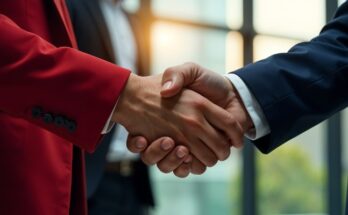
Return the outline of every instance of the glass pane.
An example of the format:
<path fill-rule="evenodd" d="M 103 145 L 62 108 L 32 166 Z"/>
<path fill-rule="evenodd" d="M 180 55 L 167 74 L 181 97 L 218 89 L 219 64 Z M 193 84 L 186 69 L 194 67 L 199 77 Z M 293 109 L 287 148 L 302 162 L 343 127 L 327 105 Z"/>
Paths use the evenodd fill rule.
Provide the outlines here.
<path fill-rule="evenodd" d="M 235 32 L 231 32 L 227 35 L 226 54 L 226 71 L 229 72 L 233 71 L 239 68 L 243 65 L 244 61 L 243 60 L 243 39 L 240 33 Z"/>
<path fill-rule="evenodd" d="M 258 206 L 259 214 L 263 215 L 274 214 L 323 214 L 326 210 L 326 166 L 324 154 L 326 135 L 326 124 L 322 123 L 290 141 L 266 156 L 259 153 L 257 157 L 258 163 L 258 177 L 257 181 L 258 189 Z"/>
<path fill-rule="evenodd" d="M 227 25 L 233 28 L 239 28 L 242 24 L 242 0 L 218 0 L 220 1 L 212 0 L 153 0 L 153 8 L 155 15 L 164 17 L 175 18 L 200 22 L 204 22 L 214 24 Z"/>
<path fill-rule="evenodd" d="M 140 6 L 140 0 L 124 0 L 123 5 L 124 9 L 128 11 L 129 12 L 133 13 L 137 11 L 138 11 L 138 10 Z"/>
<path fill-rule="evenodd" d="M 281 35 L 287 37 L 291 37 L 308 40 L 317 35 L 318 35 L 322 27 L 325 23 L 325 0 L 258 0 L 254 0 L 254 22 L 256 31 L 266 34 L 277 35 Z"/>
<path fill-rule="evenodd" d="M 179 179 L 172 175 L 167 175 L 160 172 L 155 168 L 152 168 L 153 183 L 157 204 L 153 215 L 201 215 L 224 214 L 240 214 L 240 199 L 238 191 L 240 187 L 240 177 L 241 161 L 239 151 L 233 150 L 229 159 L 216 165 L 212 168 L 208 169 L 205 174 L 198 176 L 190 176 L 184 179 Z"/>
<path fill-rule="evenodd" d="M 254 40 L 254 60 L 257 61 L 265 58 L 277 53 L 286 52 L 293 46 L 300 42 L 301 41 L 286 39 L 278 38 L 274 37 L 262 36 L 256 36 Z"/>
<path fill-rule="evenodd" d="M 340 0 L 338 1 L 339 5 L 340 5 L 347 1 L 348 0 Z"/>
<path fill-rule="evenodd" d="M 156 168 L 152 169 L 156 198 L 158 202 L 154 214 L 159 215 L 165 214 L 168 215 L 200 215 L 223 214 L 239 214 L 232 212 L 240 210 L 238 202 L 240 198 L 238 190 L 240 186 L 240 156 L 238 150 L 234 150 L 228 161 L 220 163 L 216 166 L 208 170 L 204 175 L 198 176 L 191 176 L 184 180 L 176 178 L 172 175 L 166 175 L 160 172 Z M 155 73 L 163 72 L 164 69 L 170 66 L 181 64 L 188 61 L 196 62 L 217 72 L 222 73 L 238 68 L 242 66 L 242 38 L 240 34 L 235 32 L 228 32 L 189 27 L 184 25 L 176 25 L 163 22 L 156 22 L 152 29 L 152 72 Z"/>
<path fill-rule="evenodd" d="M 258 210 L 260 215 L 277 214 L 323 214 L 326 210 L 325 200 L 326 178 L 326 166 L 324 154 L 326 135 L 326 123 L 322 123 L 290 141 L 266 156 L 258 152 L 257 159 L 257 163 L 258 167 L 257 171 L 258 199 Z M 254 55 L 256 60 L 262 59 L 276 53 L 284 52 L 300 41 L 289 40 L 263 36 L 257 36 L 254 42 Z"/>
<path fill-rule="evenodd" d="M 223 31 L 217 31 L 198 28 L 194 28 L 182 25 L 169 24 L 164 22 L 156 22 L 152 29 L 152 73 L 161 73 L 168 67 L 181 64 L 187 62 L 195 62 L 215 71 L 221 73 L 235 69 L 242 66 L 242 40 L 240 34 L 234 32 L 230 33 L 226 33 Z M 225 58 L 229 57 L 228 60 Z"/>
<path fill-rule="evenodd" d="M 346 108 L 343 112 L 342 110 L 343 122 L 343 129 L 342 127 L 343 133 L 343 143 L 342 147 L 343 169 L 343 176 L 342 180 L 343 184 L 342 192 L 344 195 L 344 200 L 346 199 L 347 189 L 348 168 L 348 127 L 348 109 Z"/>

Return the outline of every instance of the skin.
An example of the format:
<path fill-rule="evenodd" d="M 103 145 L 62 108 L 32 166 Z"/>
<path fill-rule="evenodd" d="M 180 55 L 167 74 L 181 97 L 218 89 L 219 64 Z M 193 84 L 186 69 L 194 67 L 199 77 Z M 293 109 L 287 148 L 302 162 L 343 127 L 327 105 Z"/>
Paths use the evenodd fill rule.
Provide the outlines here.
<path fill-rule="evenodd" d="M 195 91 L 188 89 L 183 90 L 170 97 L 164 97 L 160 94 L 163 79 L 162 75 L 147 77 L 140 77 L 135 75 L 131 75 L 120 97 L 112 121 L 122 124 L 132 136 L 143 136 L 148 141 L 152 142 L 161 137 L 170 137 L 176 144 L 181 146 L 166 154 L 164 161 L 154 161 L 153 157 L 154 151 L 150 150 L 142 154 L 142 158 L 146 164 L 152 164 L 156 163 L 161 170 L 165 172 L 173 171 L 172 167 L 177 159 L 171 159 L 175 156 L 179 156 L 182 160 L 190 159 L 190 168 L 184 167 L 198 174 L 207 166 L 212 166 L 216 164 L 218 160 L 226 160 L 230 154 L 230 139 L 235 138 L 237 130 L 242 135 L 239 125 L 234 118 L 231 118 L 229 113 L 219 106 L 213 103 Z M 235 127 L 234 132 L 230 132 L 231 125 Z M 193 156 L 186 157 L 189 151 Z"/>
<path fill-rule="evenodd" d="M 210 116 L 211 121 L 216 125 L 220 123 L 226 125 L 225 119 L 231 122 L 227 130 L 224 130 L 225 134 L 229 139 L 229 145 L 239 148 L 243 146 L 243 134 L 248 130 L 252 129 L 253 125 L 240 97 L 228 79 L 220 75 L 193 63 L 187 63 L 185 64 L 167 69 L 163 75 L 161 95 L 165 98 L 169 98 L 178 94 L 185 88 L 192 90 L 207 98 L 212 102 L 226 110 L 230 114 L 224 119 L 219 118 L 218 115 Z M 186 167 L 189 164 L 177 156 L 175 158 L 175 151 L 178 147 L 173 146 L 178 143 L 169 137 L 165 137 L 152 141 L 148 141 L 146 137 L 138 136 L 129 137 L 128 146 L 130 151 L 141 153 L 142 159 L 152 164 L 162 164 L 159 168 L 162 172 L 167 172 L 171 169 L 177 177 L 186 177 L 190 173 L 197 174 L 201 174 L 205 171 L 207 166 L 204 167 L 195 165 L 194 158 L 191 164 L 191 168 Z M 164 151 L 160 146 L 163 141 L 172 144 L 172 149 Z M 143 142 L 142 147 L 136 150 L 134 146 L 139 142 Z M 189 148 L 186 149 L 191 152 Z M 154 151 L 156 155 L 154 157 Z"/>

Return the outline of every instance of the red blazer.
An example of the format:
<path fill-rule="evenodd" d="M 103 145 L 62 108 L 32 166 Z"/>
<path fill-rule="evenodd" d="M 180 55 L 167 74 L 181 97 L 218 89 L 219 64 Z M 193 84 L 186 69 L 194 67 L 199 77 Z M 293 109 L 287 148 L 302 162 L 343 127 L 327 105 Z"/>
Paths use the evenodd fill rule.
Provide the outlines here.
<path fill-rule="evenodd" d="M 13 215 L 62 215 L 73 214 L 86 214 L 86 203 L 83 154 L 81 149 L 76 149 L 73 145 L 88 151 L 93 151 L 101 138 L 101 132 L 129 76 L 130 72 L 107 62 L 75 50 L 76 44 L 64 0 L 5 0 L 0 2 L 0 214 Z"/>

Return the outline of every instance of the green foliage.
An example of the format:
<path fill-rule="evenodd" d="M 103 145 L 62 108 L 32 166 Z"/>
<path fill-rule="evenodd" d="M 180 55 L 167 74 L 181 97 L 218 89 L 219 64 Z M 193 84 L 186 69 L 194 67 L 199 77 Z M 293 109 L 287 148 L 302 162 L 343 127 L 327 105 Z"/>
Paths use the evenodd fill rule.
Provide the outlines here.
<path fill-rule="evenodd" d="M 311 161 L 308 154 L 298 147 L 288 144 L 288 145 L 277 150 L 268 155 L 257 154 L 257 180 L 258 210 L 260 215 L 277 214 L 310 213 L 322 213 L 325 209 L 324 189 L 325 187 L 323 174 Z M 237 198 L 240 204 L 240 189 L 238 194 L 234 189 L 233 199 Z M 234 185 L 240 184 L 240 175 L 232 181 Z M 240 214 L 240 211 L 234 211 L 234 214 Z"/>

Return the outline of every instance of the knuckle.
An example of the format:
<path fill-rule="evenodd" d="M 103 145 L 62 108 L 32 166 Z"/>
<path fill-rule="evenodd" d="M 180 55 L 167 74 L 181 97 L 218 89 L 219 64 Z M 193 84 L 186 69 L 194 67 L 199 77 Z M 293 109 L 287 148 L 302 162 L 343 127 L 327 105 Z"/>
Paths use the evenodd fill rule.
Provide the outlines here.
<path fill-rule="evenodd" d="M 198 175 L 202 175 L 206 170 L 206 167 L 202 167 L 204 166 L 197 168 L 193 168 L 192 170 L 192 174 Z"/>
<path fill-rule="evenodd" d="M 190 168 L 189 165 L 181 165 L 181 166 L 174 170 L 174 173 L 177 177 L 184 178 L 188 176 L 190 172 Z"/>
<path fill-rule="evenodd" d="M 149 166 L 154 165 L 155 162 L 150 159 L 143 153 L 141 155 L 141 159 L 145 164 Z"/>
<path fill-rule="evenodd" d="M 189 140 L 183 131 L 178 131 L 180 132 L 177 132 L 176 138 L 176 142 L 178 145 L 182 145 L 183 146 L 189 150 L 190 150 L 191 141 Z"/>
<path fill-rule="evenodd" d="M 207 158 L 206 165 L 209 167 L 213 167 L 218 161 L 218 159 L 216 158 L 209 158 L 208 160 Z"/>
<path fill-rule="evenodd" d="M 196 119 L 197 118 L 195 118 L 191 116 L 189 117 L 187 117 L 184 119 L 186 124 L 191 127 L 197 127 L 198 125 L 197 126 L 198 123 Z"/>
<path fill-rule="evenodd" d="M 223 137 L 219 135 L 218 134 L 215 138 L 214 144 L 216 152 L 217 152 L 218 159 L 221 161 L 226 160 L 229 155 L 231 149 L 230 148 L 230 143 L 228 139 Z"/>
<path fill-rule="evenodd" d="M 221 152 L 221 154 L 220 161 L 224 161 L 224 160 L 228 159 L 228 158 L 230 155 L 231 151 L 229 147 L 227 148 L 229 149 L 223 149 Z"/>
<path fill-rule="evenodd" d="M 206 100 L 204 98 L 200 97 L 196 97 L 196 98 L 192 100 L 192 104 L 194 108 L 200 109 L 204 109 L 202 108 L 206 107 Z"/>
<path fill-rule="evenodd" d="M 189 175 L 187 174 L 175 174 L 177 177 L 181 178 L 185 178 Z"/>
<path fill-rule="evenodd" d="M 170 67 L 166 69 L 165 69 L 164 73 L 165 77 L 166 75 L 170 75 L 174 73 L 175 71 L 174 67 Z"/>
<path fill-rule="evenodd" d="M 197 175 L 203 174 L 206 170 L 207 167 L 204 165 L 206 164 L 204 164 L 196 158 L 193 158 L 191 166 L 191 173 Z"/>
<path fill-rule="evenodd" d="M 236 142 L 233 143 L 233 146 L 240 149 L 241 148 L 243 147 L 244 143 L 243 144 L 243 139 L 242 138 Z"/>
<path fill-rule="evenodd" d="M 229 114 L 228 114 L 225 119 L 225 124 L 229 127 L 236 127 L 238 122 L 237 121 L 235 117 L 233 115 Z"/>
<path fill-rule="evenodd" d="M 179 170 L 179 171 L 174 172 L 175 175 L 180 178 L 186 178 L 189 174 L 188 170 L 187 172 L 183 170 Z"/>
<path fill-rule="evenodd" d="M 183 64 L 185 65 L 192 68 L 192 67 L 196 67 L 199 65 L 197 63 L 190 61 L 187 62 Z"/>
<path fill-rule="evenodd" d="M 166 173 L 170 173 L 172 171 L 169 167 L 169 166 L 162 163 L 158 163 L 160 164 L 157 164 L 158 169 L 162 172 L 168 174 Z"/>
<path fill-rule="evenodd" d="M 203 126 L 202 120 L 197 117 L 193 116 L 189 116 L 191 117 L 186 117 L 185 120 L 185 124 L 190 128 L 196 130 L 201 130 L 202 128 L 202 124 Z"/>

